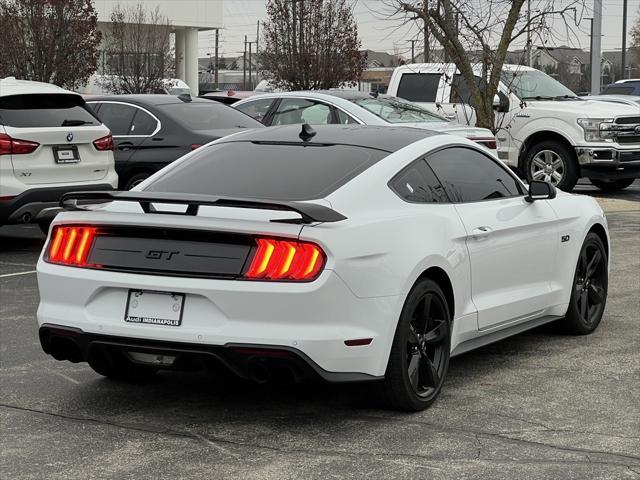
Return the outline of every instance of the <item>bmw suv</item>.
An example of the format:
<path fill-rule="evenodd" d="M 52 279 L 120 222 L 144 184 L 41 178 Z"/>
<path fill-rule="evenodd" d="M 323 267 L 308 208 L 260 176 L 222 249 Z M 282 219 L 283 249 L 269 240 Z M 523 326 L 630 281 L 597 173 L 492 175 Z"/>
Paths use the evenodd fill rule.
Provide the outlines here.
<path fill-rule="evenodd" d="M 117 186 L 117 175 L 114 167 L 113 142 L 110 130 L 96 117 L 80 95 L 46 83 L 18 80 L 11 77 L 0 80 L 0 226 L 12 223 L 27 223 L 33 221 L 44 208 L 57 205 L 62 194 L 69 191 L 105 189 L 110 190 Z"/>

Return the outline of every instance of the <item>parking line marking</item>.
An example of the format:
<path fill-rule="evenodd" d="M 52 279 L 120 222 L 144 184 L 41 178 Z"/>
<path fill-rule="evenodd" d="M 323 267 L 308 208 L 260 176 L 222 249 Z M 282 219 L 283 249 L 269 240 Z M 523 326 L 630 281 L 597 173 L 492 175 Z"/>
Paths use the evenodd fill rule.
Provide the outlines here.
<path fill-rule="evenodd" d="M 0 278 L 10 277 L 15 276 L 25 275 L 29 274 L 36 273 L 36 270 L 21 272 L 20 272 L 4 274 L 0 274 Z"/>
<path fill-rule="evenodd" d="M 79 385 L 80 383 L 80 382 L 66 375 L 59 372 L 54 371 L 50 370 L 51 372 L 52 373 L 61 377 L 75 384 Z"/>

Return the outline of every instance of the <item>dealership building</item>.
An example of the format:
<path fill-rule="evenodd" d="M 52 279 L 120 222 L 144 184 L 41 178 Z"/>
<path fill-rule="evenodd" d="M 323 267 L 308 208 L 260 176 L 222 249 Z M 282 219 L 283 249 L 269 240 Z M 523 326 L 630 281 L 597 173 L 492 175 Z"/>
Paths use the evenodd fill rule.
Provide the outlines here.
<path fill-rule="evenodd" d="M 158 6 L 161 14 L 168 18 L 173 28 L 175 44 L 176 68 L 176 77 L 186 82 L 194 95 L 198 94 L 199 77 L 198 72 L 198 52 L 199 32 L 222 28 L 223 2 L 206 0 L 137 0 L 133 1 L 119 0 L 94 0 L 94 5 L 98 14 L 98 27 L 104 34 L 108 34 L 108 27 L 113 9 L 118 5 L 125 5 L 129 2 L 133 5 L 141 4 L 149 11 L 153 11 Z"/>

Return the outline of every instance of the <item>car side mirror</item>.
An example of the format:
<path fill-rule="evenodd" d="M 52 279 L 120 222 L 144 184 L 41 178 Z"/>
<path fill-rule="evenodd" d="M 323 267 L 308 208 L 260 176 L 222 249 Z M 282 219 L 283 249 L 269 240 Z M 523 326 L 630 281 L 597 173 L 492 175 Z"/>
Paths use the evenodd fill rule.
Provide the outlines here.
<path fill-rule="evenodd" d="M 526 201 L 530 203 L 534 202 L 535 200 L 550 199 L 555 199 L 557 192 L 555 186 L 548 182 L 540 180 L 531 180 L 529 184 L 528 194 L 525 198 Z"/>
<path fill-rule="evenodd" d="M 507 95 L 501 92 L 499 92 L 494 95 L 493 104 L 493 109 L 500 113 L 504 113 L 509 111 L 510 104 Z"/>

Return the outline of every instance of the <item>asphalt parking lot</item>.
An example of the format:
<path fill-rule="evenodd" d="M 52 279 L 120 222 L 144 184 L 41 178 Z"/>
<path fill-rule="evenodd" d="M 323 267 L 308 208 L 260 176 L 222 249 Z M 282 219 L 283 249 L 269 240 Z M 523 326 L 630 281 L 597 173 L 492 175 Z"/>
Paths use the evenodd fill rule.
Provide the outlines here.
<path fill-rule="evenodd" d="M 609 298 L 603 322 L 593 336 L 569 338 L 548 325 L 452 359 L 449 376 L 440 398 L 430 410 L 415 414 L 402 414 L 379 408 L 367 386 L 310 384 L 285 388 L 219 381 L 202 374 L 163 373 L 151 382 L 136 384 L 115 383 L 98 376 L 87 365 L 55 361 L 40 350 L 35 316 L 39 297 L 34 268 L 44 237 L 35 226 L 0 227 L 0 477 L 4 479 L 187 478 L 298 479 L 327 478 L 537 479 L 640 478 L 640 180 L 616 197 L 599 196 L 608 215 L 613 247 Z M 579 193 L 595 193 L 590 186 L 580 186 Z"/>

